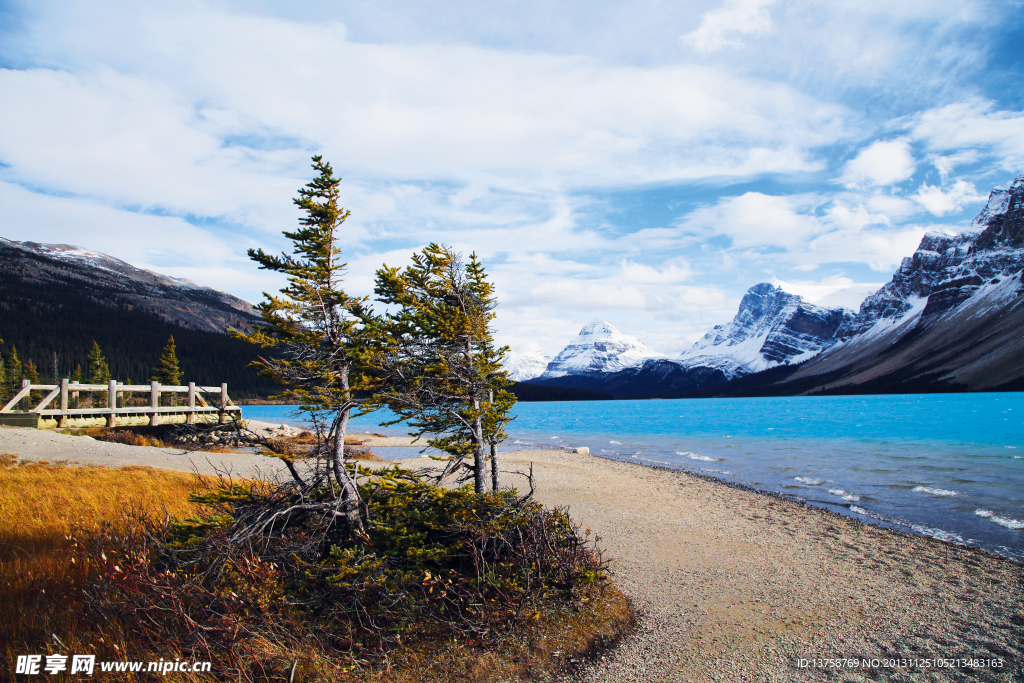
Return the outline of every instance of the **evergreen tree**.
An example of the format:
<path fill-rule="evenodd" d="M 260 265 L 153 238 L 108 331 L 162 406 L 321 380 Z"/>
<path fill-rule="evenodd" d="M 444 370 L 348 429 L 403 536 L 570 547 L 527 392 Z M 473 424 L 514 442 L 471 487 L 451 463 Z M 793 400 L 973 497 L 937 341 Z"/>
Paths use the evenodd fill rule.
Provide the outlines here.
<path fill-rule="evenodd" d="M 28 380 L 32 384 L 39 384 L 40 380 L 38 370 L 31 358 L 27 359 L 23 365 L 23 379 Z M 32 391 L 23 402 L 24 409 L 29 411 L 28 403 L 39 400 L 40 398 L 40 391 Z"/>
<path fill-rule="evenodd" d="M 110 378 L 109 368 L 107 363 L 98 344 L 94 341 L 93 346 L 89 353 L 87 360 L 87 367 L 89 371 L 89 382 L 92 384 L 107 384 Z"/>
<path fill-rule="evenodd" d="M 4 364 L 2 354 L 0 354 L 0 408 L 5 402 L 7 388 L 6 375 L 6 368 Z M 1 339 L 0 343 L 2 343 Z"/>
<path fill-rule="evenodd" d="M 83 374 L 82 369 L 80 364 L 78 364 L 75 369 L 70 378 L 73 382 L 78 383 L 82 383 Z"/>
<path fill-rule="evenodd" d="M 99 345 L 94 341 L 93 346 L 89 353 L 87 360 L 87 367 L 90 374 L 89 383 L 106 385 L 110 379 L 110 374 L 107 362 L 103 356 Z M 106 393 L 92 392 L 92 402 L 95 407 L 106 407 Z"/>
<path fill-rule="evenodd" d="M 5 398 L 9 399 L 20 390 L 23 373 L 22 363 L 18 357 L 16 347 L 12 347 L 11 354 L 7 361 L 5 372 L 6 386 L 6 394 Z"/>
<path fill-rule="evenodd" d="M 359 493 L 354 480 L 344 467 L 345 436 L 351 411 L 357 406 L 353 393 L 360 383 L 360 359 L 365 343 L 360 322 L 367 316 L 364 297 L 351 297 L 340 287 L 346 265 L 340 261 L 341 250 L 337 246 L 340 228 L 350 213 L 339 206 L 339 178 L 334 178 L 331 166 L 315 155 L 312 165 L 319 175 L 300 190 L 294 203 L 305 212 L 296 231 L 283 234 L 293 242 L 293 253 L 276 256 L 250 249 L 248 254 L 260 267 L 287 275 L 289 284 L 276 296 L 265 294 L 266 300 L 255 306 L 264 322 L 252 335 L 234 331 L 233 336 L 279 351 L 275 358 L 262 358 L 254 364 L 262 374 L 284 386 L 282 397 L 298 400 L 317 425 L 327 425 L 325 439 L 328 449 L 328 470 L 340 486 L 340 507 L 351 532 L 356 533 L 363 528 L 359 507 Z"/>
<path fill-rule="evenodd" d="M 487 447 L 492 444 L 492 487 L 498 486 L 496 450 L 516 398 L 502 388 L 512 383 L 501 365 L 508 347 L 495 347 L 490 327 L 495 307 L 494 289 L 474 253 L 467 264 L 447 246 L 432 244 L 413 257 L 413 265 L 402 271 L 387 266 L 377 271 L 375 291 L 382 302 L 399 307 L 397 311 L 374 320 L 375 345 L 368 359 L 375 370 L 376 393 L 363 409 L 386 407 L 400 417 L 393 422 L 406 421 L 421 434 L 434 435 L 427 443 L 453 456 L 442 477 L 463 467 L 471 469 L 476 493 L 485 492 Z"/>
<path fill-rule="evenodd" d="M 181 379 L 181 375 L 173 336 L 171 336 L 164 348 L 157 364 L 153 369 L 153 374 L 151 379 L 167 386 L 179 386 Z M 175 405 L 175 397 L 172 393 L 162 397 L 165 405 Z"/>
<path fill-rule="evenodd" d="M 181 379 L 181 373 L 177 356 L 175 344 L 173 336 L 171 336 L 164 348 L 157 364 L 153 370 L 152 380 L 157 381 L 164 385 L 175 386 L 179 386 Z"/>

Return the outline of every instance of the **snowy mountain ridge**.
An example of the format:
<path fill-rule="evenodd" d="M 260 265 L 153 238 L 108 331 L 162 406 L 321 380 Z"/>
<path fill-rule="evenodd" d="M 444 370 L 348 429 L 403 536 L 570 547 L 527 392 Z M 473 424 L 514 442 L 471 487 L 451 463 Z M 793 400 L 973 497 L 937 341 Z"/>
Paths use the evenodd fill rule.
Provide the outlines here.
<path fill-rule="evenodd" d="M 677 361 L 688 367 L 702 366 L 721 370 L 728 379 L 764 370 L 782 363 L 797 363 L 810 358 L 835 343 L 837 330 L 854 315 L 843 309 L 829 309 L 804 302 L 799 295 L 789 293 L 768 283 L 761 283 L 750 288 L 744 296 L 734 319 L 725 325 L 718 325 L 679 357 Z"/>
<path fill-rule="evenodd" d="M 845 309 L 816 306 L 765 282 L 747 290 L 732 321 L 714 328 L 678 357 L 639 353 L 636 346 L 607 344 L 598 350 L 590 336 L 582 335 L 560 353 L 536 383 L 604 391 L 620 396 L 727 395 L 791 395 L 812 392 L 892 392 L 982 390 L 1024 390 L 1024 173 L 1006 187 L 996 187 L 969 229 L 958 234 L 926 233 L 913 255 L 904 259 L 890 281 L 865 299 L 856 314 Z M 768 370 L 763 379 L 749 376 Z"/>
<path fill-rule="evenodd" d="M 72 263 L 102 270 L 145 282 L 189 289 L 209 289 L 231 297 L 222 291 L 198 285 L 190 280 L 182 278 L 176 278 L 151 271 L 138 268 L 124 261 L 100 252 L 92 251 L 76 245 L 58 244 L 46 244 L 29 241 L 18 242 L 0 237 L 0 244 L 14 248 L 18 248 L 67 263 Z"/>
<path fill-rule="evenodd" d="M 576 338 L 567 345 L 548 365 L 546 370 L 540 375 L 540 379 L 551 379 L 571 375 L 594 376 L 612 373 L 637 365 L 648 359 L 665 357 L 664 355 L 652 349 L 637 338 L 623 333 L 609 323 L 602 321 L 595 321 L 584 326 Z"/>
<path fill-rule="evenodd" d="M 226 334 L 228 327 L 249 331 L 258 319 L 251 304 L 236 296 L 183 279 L 171 277 L 136 267 L 113 257 L 77 246 L 61 244 L 42 244 L 29 241 L 22 242 L 0 238 L 0 276 L 6 276 L 41 287 L 69 288 L 111 308 L 144 311 L 164 321 L 184 328 Z"/>
<path fill-rule="evenodd" d="M 1024 323 L 1024 176 L 1020 175 L 1007 187 L 996 187 L 969 229 L 959 234 L 927 233 L 913 255 L 904 259 L 890 281 L 864 301 L 858 314 L 837 332 L 843 340 L 798 370 L 782 384 L 809 383 L 816 377 L 829 374 L 831 387 L 887 383 L 912 383 L 979 390 L 1003 387 L 1024 379 L 1024 345 L 1021 333 Z"/>
<path fill-rule="evenodd" d="M 503 369 L 508 372 L 512 380 L 516 382 L 529 380 L 538 377 L 543 374 L 551 360 L 550 356 L 538 351 L 520 353 L 510 352 L 507 356 L 503 365 Z"/>

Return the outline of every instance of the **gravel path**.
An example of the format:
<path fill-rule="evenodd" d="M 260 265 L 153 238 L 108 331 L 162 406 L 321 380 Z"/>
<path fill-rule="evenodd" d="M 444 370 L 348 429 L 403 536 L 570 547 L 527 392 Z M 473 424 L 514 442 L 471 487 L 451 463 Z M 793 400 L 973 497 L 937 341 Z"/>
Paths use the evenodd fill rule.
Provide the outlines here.
<path fill-rule="evenodd" d="M 224 471 L 240 477 L 252 477 L 261 472 L 269 474 L 284 471 L 278 459 L 247 454 L 213 453 L 160 448 L 142 447 L 99 441 L 87 436 L 71 436 L 47 430 L 0 426 L 0 453 L 14 453 L 22 460 L 58 462 L 63 461 L 110 467 L 136 465 L 213 475 Z"/>
<path fill-rule="evenodd" d="M 585 664 L 573 677 L 587 683 L 720 681 L 1024 681 L 1024 566 L 1009 560 L 943 542 L 864 525 L 849 518 L 685 474 L 558 451 L 521 451 L 502 455 L 503 469 L 526 471 L 533 462 L 539 501 L 569 507 L 574 519 L 600 537 L 616 583 L 632 599 L 640 614 L 638 630 L 597 661 Z M 241 476 L 280 470 L 276 460 L 249 455 L 191 453 L 174 449 L 140 448 L 28 429 L 0 428 L 0 452 L 11 452 L 29 460 L 70 461 L 111 466 L 132 464 L 209 473 L 220 467 Z M 1003 666 L 986 668 L 884 667 L 891 659 L 937 659 L 1001 660 Z M 800 659 L 866 658 L 880 660 L 876 668 L 800 668 Z M 523 480 L 508 474 L 505 482 L 522 487 Z M 402 462 L 419 468 L 425 459 L 417 458 Z"/>

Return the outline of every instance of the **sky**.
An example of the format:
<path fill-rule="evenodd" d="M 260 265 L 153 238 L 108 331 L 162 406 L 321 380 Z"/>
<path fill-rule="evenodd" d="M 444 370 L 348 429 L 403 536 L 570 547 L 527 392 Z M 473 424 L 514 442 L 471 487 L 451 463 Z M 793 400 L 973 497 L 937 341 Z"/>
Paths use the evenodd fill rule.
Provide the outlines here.
<path fill-rule="evenodd" d="M 246 250 L 291 251 L 283 232 L 297 226 L 296 191 L 312 178 L 310 156 L 323 155 L 343 179 L 342 202 L 352 213 L 341 234 L 348 293 L 372 295 L 374 272 L 383 265 L 400 266 L 431 241 L 478 254 L 498 289 L 497 339 L 517 352 L 557 353 L 588 321 L 605 320 L 664 354 L 678 355 L 712 327 L 730 321 L 746 289 L 769 281 L 820 305 L 857 308 L 865 296 L 881 286 L 927 232 L 967 230 L 993 187 L 1008 184 L 1024 167 L 1024 5 L 1020 0 L 706 0 L 554 1 L 387 0 L 203 2 L 0 1 L 0 237 L 83 246 L 156 271 L 227 291 L 254 302 L 285 284 L 247 259 Z"/>

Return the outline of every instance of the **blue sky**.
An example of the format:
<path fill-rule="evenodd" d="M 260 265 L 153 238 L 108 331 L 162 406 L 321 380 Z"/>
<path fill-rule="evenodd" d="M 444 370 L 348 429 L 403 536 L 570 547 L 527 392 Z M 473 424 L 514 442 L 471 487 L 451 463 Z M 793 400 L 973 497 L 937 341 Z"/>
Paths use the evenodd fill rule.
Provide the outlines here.
<path fill-rule="evenodd" d="M 680 353 L 712 326 L 729 320 L 747 287 L 773 281 L 817 303 L 852 306 L 883 283 L 928 230 L 963 231 L 983 205 L 990 189 L 1024 171 L 1024 7 L 1020 1 L 928 0 L 535 2 L 405 1 L 287 2 L 46 2 L 0 3 L 0 237 L 76 244 L 254 300 L 282 283 L 246 260 L 247 247 L 282 250 L 298 215 L 290 200 L 310 176 L 309 156 L 323 153 L 344 179 L 344 204 L 352 211 L 343 242 L 352 293 L 371 293 L 373 273 L 381 264 L 402 265 L 413 251 L 435 240 L 480 254 L 499 288 L 498 337 L 517 351 L 557 352 L 588 320 L 604 319 L 665 353 Z"/>

